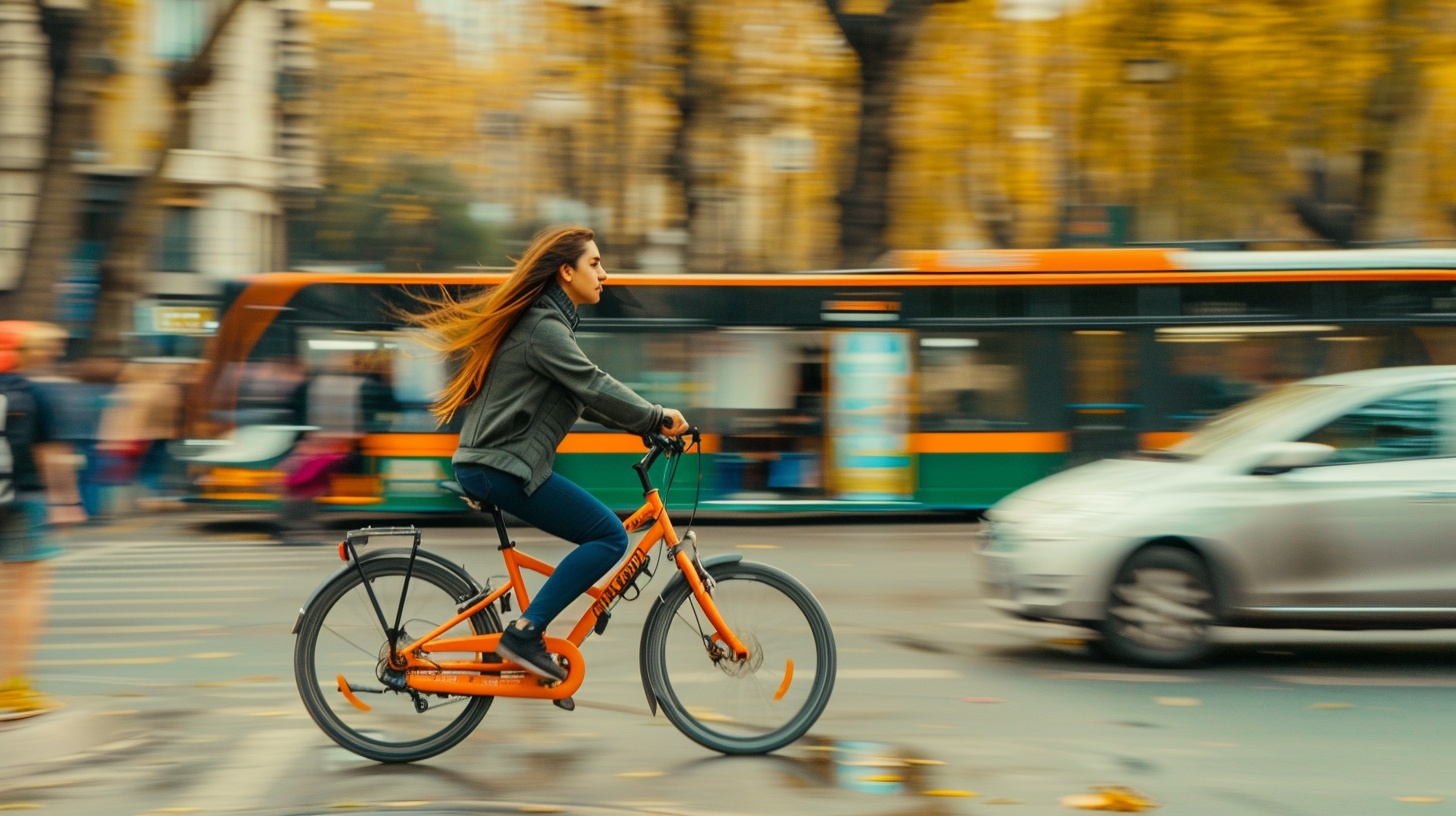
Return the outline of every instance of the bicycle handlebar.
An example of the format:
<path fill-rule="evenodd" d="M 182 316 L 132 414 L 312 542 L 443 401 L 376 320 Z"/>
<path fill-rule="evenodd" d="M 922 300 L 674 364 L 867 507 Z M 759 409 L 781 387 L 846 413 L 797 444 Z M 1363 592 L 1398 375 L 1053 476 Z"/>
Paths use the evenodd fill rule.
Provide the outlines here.
<path fill-rule="evenodd" d="M 657 433 L 643 434 L 642 439 L 648 450 L 640 462 L 633 466 L 642 482 L 644 491 L 651 489 L 648 471 L 659 456 L 664 453 L 674 456 L 682 455 L 689 445 L 683 440 L 691 438 L 692 444 L 699 444 L 701 440 L 701 431 L 694 425 L 678 437 L 670 437 Z"/>
<path fill-rule="evenodd" d="M 647 434 L 643 436 L 643 442 L 650 450 L 654 450 L 660 453 L 668 453 L 675 455 L 683 453 L 687 446 L 683 439 L 690 437 L 695 444 L 700 438 L 699 428 L 691 427 L 679 437 L 670 437 L 660 434 Z"/>

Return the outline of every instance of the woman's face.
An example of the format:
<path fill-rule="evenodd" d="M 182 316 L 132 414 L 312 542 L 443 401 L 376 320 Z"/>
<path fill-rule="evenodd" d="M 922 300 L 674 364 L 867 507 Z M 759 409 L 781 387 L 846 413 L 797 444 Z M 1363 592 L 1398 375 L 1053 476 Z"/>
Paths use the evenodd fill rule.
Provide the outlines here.
<path fill-rule="evenodd" d="M 575 305 L 594 304 L 600 301 L 603 283 L 608 276 L 602 264 L 599 251 L 594 241 L 588 241 L 581 254 L 573 265 L 563 265 L 559 271 L 558 276 L 560 285 Z"/>

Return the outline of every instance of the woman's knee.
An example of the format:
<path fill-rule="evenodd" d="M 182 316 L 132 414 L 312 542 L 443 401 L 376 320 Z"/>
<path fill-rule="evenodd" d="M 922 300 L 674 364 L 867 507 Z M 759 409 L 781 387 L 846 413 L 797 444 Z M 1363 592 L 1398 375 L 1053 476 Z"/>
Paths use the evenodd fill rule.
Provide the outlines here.
<path fill-rule="evenodd" d="M 625 529 L 618 522 L 610 528 L 604 531 L 601 539 L 610 550 L 614 559 L 619 559 L 626 553 L 629 546 L 629 539 Z"/>

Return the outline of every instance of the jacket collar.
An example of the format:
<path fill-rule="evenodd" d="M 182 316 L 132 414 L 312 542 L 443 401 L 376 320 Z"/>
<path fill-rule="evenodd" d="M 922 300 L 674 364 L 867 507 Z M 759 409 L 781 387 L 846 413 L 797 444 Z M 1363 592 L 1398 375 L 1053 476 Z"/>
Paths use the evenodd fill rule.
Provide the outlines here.
<path fill-rule="evenodd" d="M 542 299 L 554 305 L 566 318 L 570 328 L 574 331 L 577 327 L 580 319 L 578 309 L 558 283 L 553 283 L 545 289 Z"/>

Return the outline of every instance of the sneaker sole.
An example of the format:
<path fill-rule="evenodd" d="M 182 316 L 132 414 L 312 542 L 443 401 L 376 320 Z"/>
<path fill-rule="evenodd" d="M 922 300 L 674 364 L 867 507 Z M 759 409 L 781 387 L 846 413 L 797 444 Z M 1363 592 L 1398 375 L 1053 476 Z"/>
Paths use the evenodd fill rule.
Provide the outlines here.
<path fill-rule="evenodd" d="M 550 673 L 525 660 L 509 649 L 498 643 L 496 651 L 499 655 L 518 665 L 525 670 L 541 678 L 559 682 L 564 681 L 567 677 Z"/>

